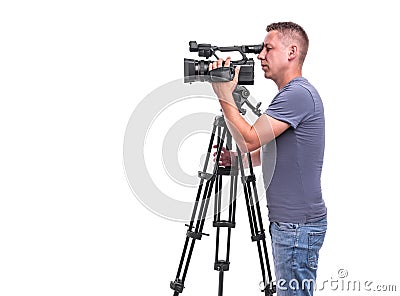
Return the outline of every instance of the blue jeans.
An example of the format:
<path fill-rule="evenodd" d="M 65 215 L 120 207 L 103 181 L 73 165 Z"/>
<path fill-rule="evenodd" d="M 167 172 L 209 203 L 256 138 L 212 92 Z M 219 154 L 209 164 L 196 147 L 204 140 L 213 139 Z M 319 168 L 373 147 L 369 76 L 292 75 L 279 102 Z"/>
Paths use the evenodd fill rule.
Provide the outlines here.
<path fill-rule="evenodd" d="M 277 296 L 295 296 L 312 295 L 315 288 L 318 263 L 319 251 L 322 246 L 327 228 L 327 220 L 325 218 L 316 222 L 302 224 L 296 223 L 288 223 L 270 222 L 270 230 L 275 271 Z"/>

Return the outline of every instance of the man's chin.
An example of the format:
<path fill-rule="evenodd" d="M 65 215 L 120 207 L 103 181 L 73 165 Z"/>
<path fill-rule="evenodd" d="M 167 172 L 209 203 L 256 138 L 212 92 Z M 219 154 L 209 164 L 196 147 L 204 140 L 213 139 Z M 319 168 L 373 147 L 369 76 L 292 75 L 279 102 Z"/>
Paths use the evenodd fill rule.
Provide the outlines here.
<path fill-rule="evenodd" d="M 264 73 L 264 77 L 268 79 L 271 79 L 271 77 L 269 73 L 265 72 Z"/>

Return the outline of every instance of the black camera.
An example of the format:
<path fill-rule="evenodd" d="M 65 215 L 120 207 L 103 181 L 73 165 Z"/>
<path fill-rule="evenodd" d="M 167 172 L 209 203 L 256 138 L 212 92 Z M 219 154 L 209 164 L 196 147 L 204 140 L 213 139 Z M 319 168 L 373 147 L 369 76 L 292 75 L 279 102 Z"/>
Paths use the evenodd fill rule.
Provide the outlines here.
<path fill-rule="evenodd" d="M 243 85 L 254 85 L 254 60 L 251 58 L 247 58 L 246 53 L 252 53 L 257 54 L 261 52 L 263 48 L 263 44 L 255 45 L 247 45 L 223 47 L 213 46 L 210 44 L 199 44 L 195 41 L 189 41 L 189 52 L 198 52 L 199 57 L 204 57 L 207 59 L 213 56 L 218 59 L 216 52 L 232 52 L 236 51 L 240 53 L 242 57 L 242 60 L 231 61 L 230 66 L 228 67 L 223 67 L 209 71 L 209 64 L 214 61 L 204 60 L 184 59 L 184 82 L 189 83 L 197 81 L 220 82 L 233 80 L 234 76 L 234 69 L 236 66 L 240 66 L 240 70 L 238 80 L 238 84 Z"/>

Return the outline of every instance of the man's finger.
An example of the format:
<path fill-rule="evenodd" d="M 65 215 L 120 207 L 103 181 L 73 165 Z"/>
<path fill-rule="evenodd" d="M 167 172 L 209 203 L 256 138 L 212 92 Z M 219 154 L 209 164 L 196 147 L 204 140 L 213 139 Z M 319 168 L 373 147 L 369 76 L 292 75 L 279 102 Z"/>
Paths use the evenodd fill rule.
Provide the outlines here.
<path fill-rule="evenodd" d="M 225 67 L 229 67 L 230 66 L 231 58 L 229 57 L 228 56 L 225 62 Z"/>
<path fill-rule="evenodd" d="M 218 69 L 220 67 L 222 67 L 223 60 L 222 59 L 218 59 L 217 64 Z"/>
<path fill-rule="evenodd" d="M 238 83 L 238 79 L 240 70 L 240 66 L 236 66 L 235 69 L 235 73 L 233 81 L 234 82 L 237 84 Z"/>

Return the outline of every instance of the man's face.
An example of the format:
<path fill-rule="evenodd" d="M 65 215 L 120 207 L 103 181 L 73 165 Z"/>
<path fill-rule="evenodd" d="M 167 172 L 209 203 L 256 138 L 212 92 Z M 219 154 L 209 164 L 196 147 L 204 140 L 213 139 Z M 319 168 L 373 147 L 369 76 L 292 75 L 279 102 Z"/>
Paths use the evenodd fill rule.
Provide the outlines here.
<path fill-rule="evenodd" d="M 288 64 L 288 58 L 287 49 L 278 38 L 279 32 L 277 31 L 269 31 L 264 40 L 264 48 L 258 56 L 258 58 L 261 62 L 262 70 L 263 68 L 265 78 L 275 80 L 279 79 L 279 76 L 283 74 L 287 68 Z"/>

